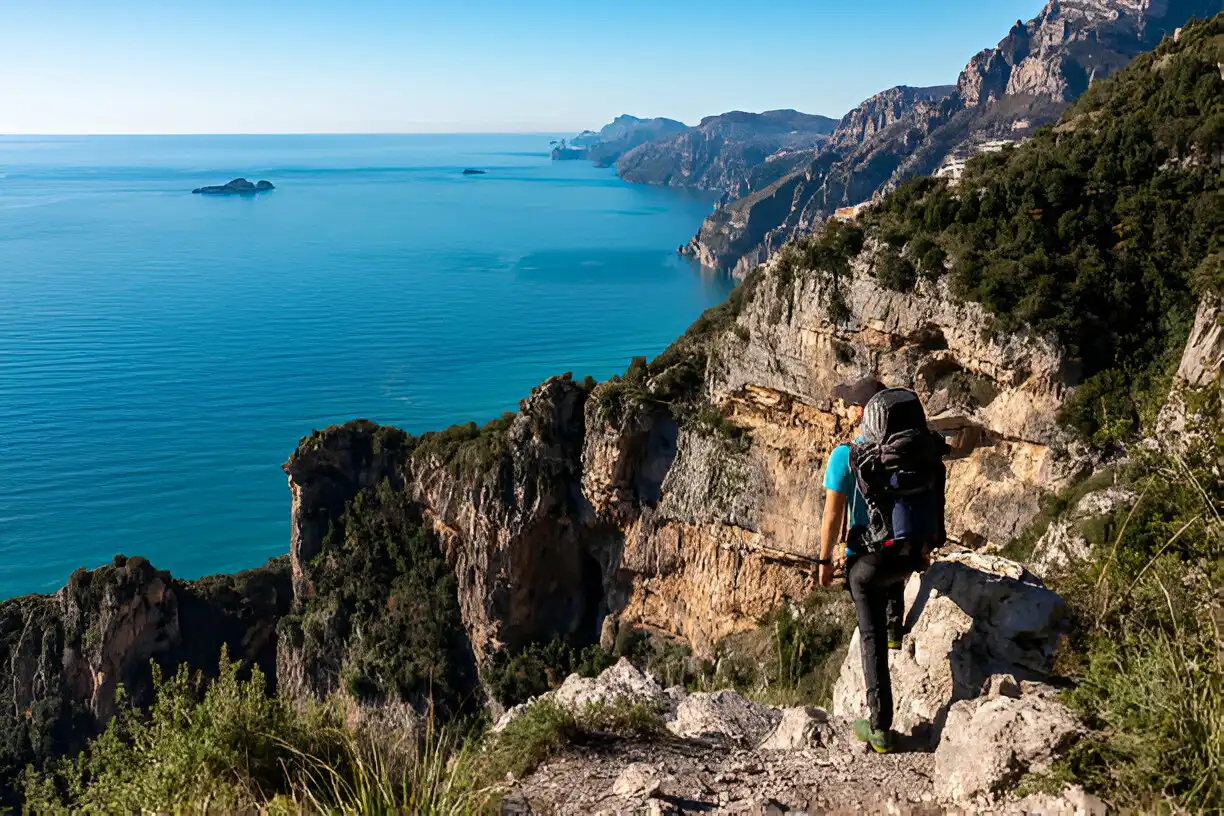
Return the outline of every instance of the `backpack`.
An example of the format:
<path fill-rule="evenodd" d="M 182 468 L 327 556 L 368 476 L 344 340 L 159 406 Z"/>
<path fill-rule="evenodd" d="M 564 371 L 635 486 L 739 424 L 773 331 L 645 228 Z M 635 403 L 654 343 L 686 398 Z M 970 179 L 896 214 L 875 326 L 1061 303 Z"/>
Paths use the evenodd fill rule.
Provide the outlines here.
<path fill-rule="evenodd" d="M 870 553 L 895 545 L 912 553 L 938 548 L 946 539 L 944 523 L 946 470 L 942 458 L 950 450 L 942 435 L 928 428 L 924 411 L 917 395 L 912 390 L 895 388 L 881 391 L 872 398 L 864 409 L 862 442 L 851 444 L 850 466 L 859 490 L 867 504 L 869 523 L 859 542 Z"/>

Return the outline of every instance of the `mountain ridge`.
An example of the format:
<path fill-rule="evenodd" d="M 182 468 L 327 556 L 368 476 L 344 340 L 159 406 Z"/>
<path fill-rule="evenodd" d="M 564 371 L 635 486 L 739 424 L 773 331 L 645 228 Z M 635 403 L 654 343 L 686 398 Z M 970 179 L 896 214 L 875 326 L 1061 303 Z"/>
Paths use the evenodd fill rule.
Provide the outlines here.
<path fill-rule="evenodd" d="M 970 151 L 975 143 L 996 139 L 1017 140 L 1054 121 L 1091 81 L 1114 72 L 1190 19 L 1219 12 L 1219 0 L 1053 0 L 1031 21 L 1016 24 L 996 46 L 973 55 L 957 80 L 954 92 L 938 102 L 917 100 L 897 108 L 891 122 L 873 132 L 864 129 L 862 142 L 836 138 L 807 164 L 776 180 L 773 188 L 722 206 L 705 221 L 685 251 L 704 265 L 742 277 L 788 241 L 811 230 L 839 208 L 860 204 L 910 178 L 933 173 L 954 154 Z"/>

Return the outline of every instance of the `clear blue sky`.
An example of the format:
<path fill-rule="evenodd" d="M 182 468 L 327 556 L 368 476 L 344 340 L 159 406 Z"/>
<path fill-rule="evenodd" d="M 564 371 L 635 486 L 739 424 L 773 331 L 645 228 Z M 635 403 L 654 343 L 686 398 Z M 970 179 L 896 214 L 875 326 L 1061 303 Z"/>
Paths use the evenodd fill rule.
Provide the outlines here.
<path fill-rule="evenodd" d="M 694 124 L 702 116 L 734 109 L 792 108 L 837 117 L 874 92 L 899 84 L 951 84 L 972 54 L 999 41 L 1015 20 L 1033 17 L 1042 0 L 608 0 L 545 3 L 534 0 L 151 0 L 0 0 L 0 133 L 87 133 L 567 131 L 600 126 L 622 112 L 645 116 L 665 115 Z"/>

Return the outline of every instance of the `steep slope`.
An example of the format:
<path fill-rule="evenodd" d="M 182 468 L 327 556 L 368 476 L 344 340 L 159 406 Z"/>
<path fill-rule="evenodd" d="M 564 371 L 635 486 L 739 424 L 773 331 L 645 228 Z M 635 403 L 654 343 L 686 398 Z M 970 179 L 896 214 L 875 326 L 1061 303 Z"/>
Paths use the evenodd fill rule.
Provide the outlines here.
<path fill-rule="evenodd" d="M 993 139 L 1018 139 L 1051 122 L 1093 81 L 1119 69 L 1193 17 L 1208 17 L 1220 11 L 1220 0 L 1052 0 L 1034 20 L 1017 24 L 994 49 L 987 49 L 972 58 L 960 76 L 954 93 L 938 104 L 910 105 L 904 113 L 860 142 L 836 138 L 807 165 L 750 196 L 722 207 L 709 217 L 689 246 L 689 252 L 704 264 L 742 276 L 793 237 L 808 232 L 838 208 L 861 203 L 907 179 L 935 172 L 950 156 L 971 151 L 974 144 Z M 853 124 L 844 119 L 839 131 Z"/>
<path fill-rule="evenodd" d="M 749 191 L 752 172 L 758 165 L 808 150 L 827 140 L 837 122 L 827 117 L 805 114 L 790 110 L 777 110 L 758 114 L 735 111 L 705 118 L 698 126 L 668 140 L 651 142 L 625 153 L 616 162 L 618 174 L 627 181 L 634 182 L 722 191 L 739 197 Z"/>

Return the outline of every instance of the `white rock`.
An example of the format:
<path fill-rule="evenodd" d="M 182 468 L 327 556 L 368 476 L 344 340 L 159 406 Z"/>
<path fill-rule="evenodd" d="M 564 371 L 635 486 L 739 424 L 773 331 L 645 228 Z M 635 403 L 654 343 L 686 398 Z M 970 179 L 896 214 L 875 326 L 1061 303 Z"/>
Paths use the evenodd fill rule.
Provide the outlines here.
<path fill-rule="evenodd" d="M 698 693 L 687 696 L 678 703 L 675 713 L 667 723 L 667 728 L 675 735 L 686 738 L 728 739 L 756 744 L 782 717 L 778 711 L 751 701 L 734 691 L 724 690 L 712 693 Z"/>
<path fill-rule="evenodd" d="M 657 769 L 653 766 L 645 763 L 631 763 L 619 774 L 612 787 L 612 794 L 617 796 L 630 797 L 649 797 L 658 792 L 660 785 Z"/>
<path fill-rule="evenodd" d="M 953 701 L 978 698 L 987 680 L 994 674 L 1008 674 L 1019 680 L 1039 679 L 1049 670 L 1065 613 L 1064 601 L 1018 564 L 997 556 L 959 552 L 936 562 L 924 574 L 912 576 L 906 590 L 907 621 L 911 627 L 902 650 L 890 652 L 889 661 L 894 703 L 894 729 L 905 733 L 924 723 L 937 724 Z M 866 709 L 859 636 L 856 630 L 834 690 L 833 714 L 851 720 L 865 715 Z"/>
<path fill-rule="evenodd" d="M 632 665 L 627 658 L 622 657 L 616 664 L 595 678 L 586 678 L 576 674 L 570 675 L 559 688 L 549 694 L 556 703 L 577 714 L 594 704 L 611 704 L 622 699 L 634 703 L 658 703 L 664 700 L 663 690 L 654 679 Z"/>
<path fill-rule="evenodd" d="M 562 708 L 577 716 L 593 705 L 612 704 L 621 699 L 631 704 L 654 703 L 669 709 L 675 705 L 654 679 L 632 665 L 627 658 L 622 657 L 616 664 L 595 678 L 586 678 L 576 674 L 570 675 L 559 688 L 539 696 L 528 703 L 515 706 L 505 712 L 492 729 L 496 734 L 524 713 L 529 706 L 540 701 L 550 700 Z"/>
<path fill-rule="evenodd" d="M 1102 800 L 1077 786 L 1070 786 L 1059 796 L 1051 796 L 1047 794 L 1035 794 L 1013 804 L 1003 807 L 999 812 L 1008 816 L 1015 814 L 1019 816 L 1107 816 L 1108 809 Z"/>
<path fill-rule="evenodd" d="M 1067 515 L 1052 522 L 1049 527 L 1036 544 L 1031 559 L 1031 567 L 1038 575 L 1048 575 L 1052 572 L 1086 560 L 1091 554 L 1091 544 L 1078 531 L 1079 525 L 1086 521 L 1111 515 L 1120 507 L 1132 505 L 1137 499 L 1136 493 L 1125 489 L 1112 487 L 1086 494 Z"/>
<path fill-rule="evenodd" d="M 822 709 L 813 707 L 782 708 L 780 721 L 765 737 L 757 747 L 762 750 L 782 750 L 791 751 L 827 744 L 832 733 L 827 712 Z"/>
<path fill-rule="evenodd" d="M 935 783 L 937 795 L 964 804 L 983 794 L 992 794 L 1004 790 L 1026 772 L 1047 770 L 1052 759 L 1071 745 L 1083 729 L 1072 713 L 1050 695 L 1031 694 L 1020 697 L 997 696 L 991 699 L 964 700 L 954 704 L 949 711 L 935 755 Z"/>

